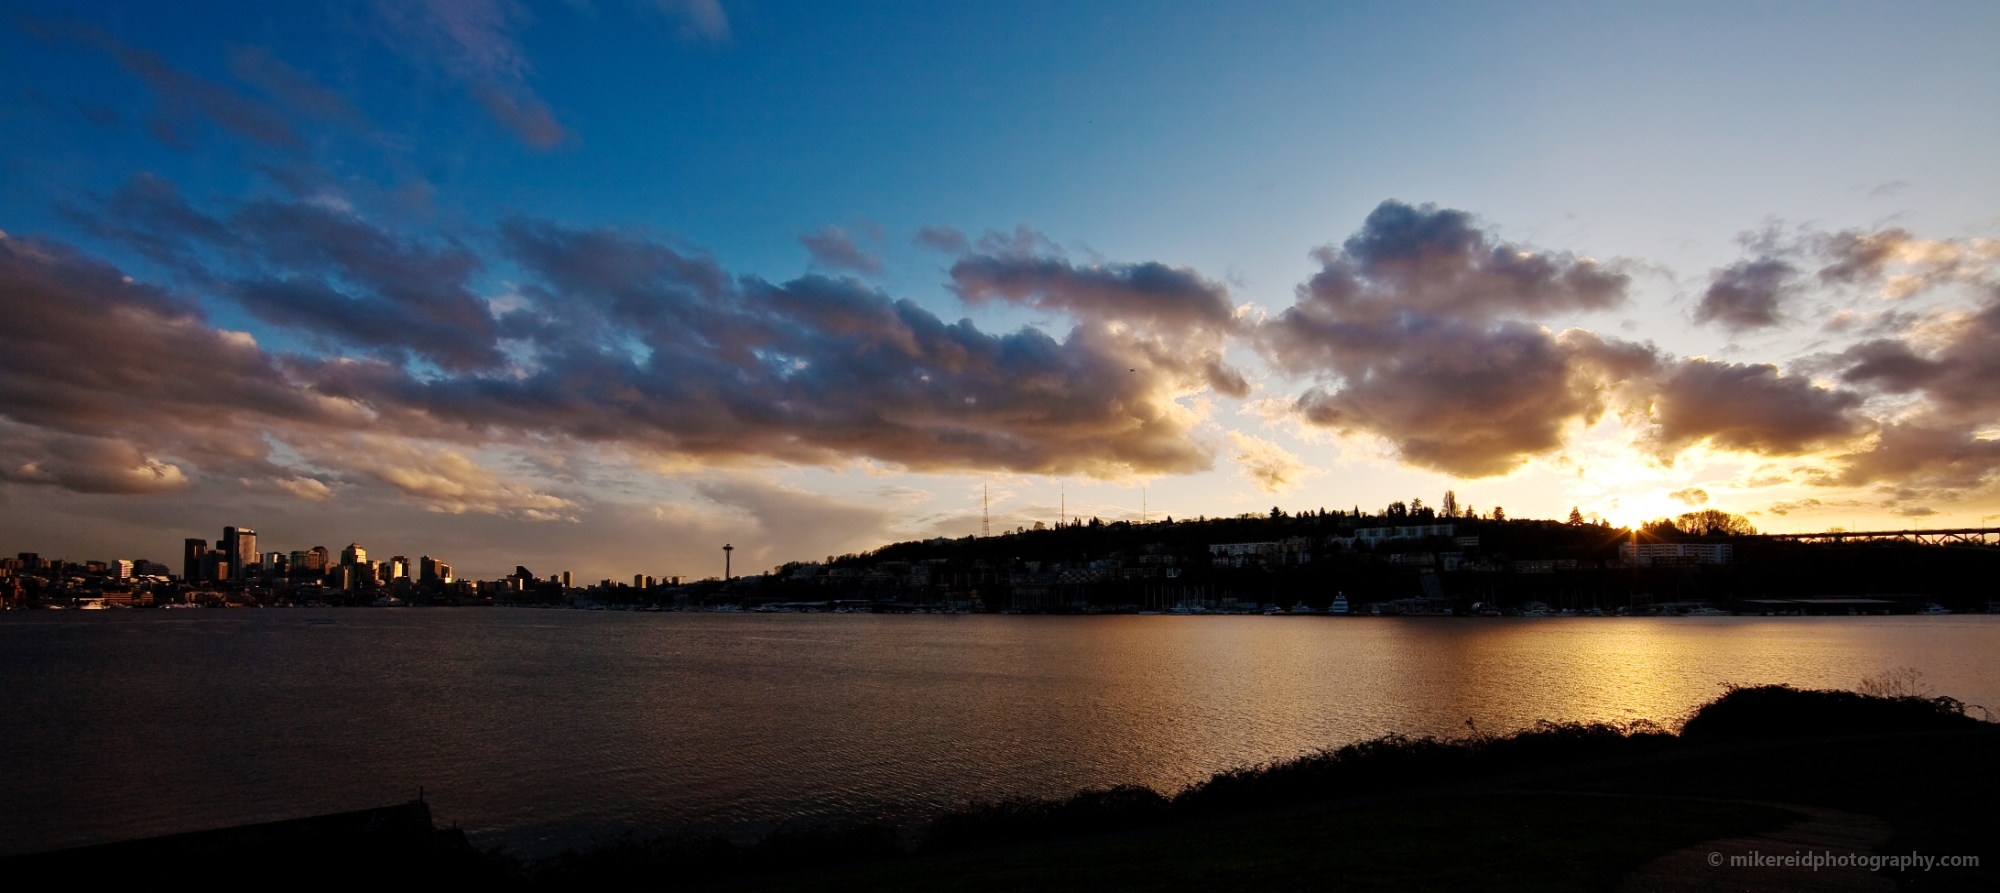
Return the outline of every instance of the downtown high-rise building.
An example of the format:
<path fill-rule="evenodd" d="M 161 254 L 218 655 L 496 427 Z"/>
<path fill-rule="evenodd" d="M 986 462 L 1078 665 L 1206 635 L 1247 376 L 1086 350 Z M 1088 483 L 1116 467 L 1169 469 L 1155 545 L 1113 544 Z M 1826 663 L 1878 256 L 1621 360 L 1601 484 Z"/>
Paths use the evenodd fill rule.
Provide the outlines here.
<path fill-rule="evenodd" d="M 218 545 L 218 550 L 224 553 L 225 559 L 238 577 L 243 576 L 251 566 L 260 564 L 262 556 L 257 547 L 257 534 L 255 530 L 247 527 L 226 526 L 222 530 L 223 536 Z"/>
<path fill-rule="evenodd" d="M 184 542 L 183 563 L 183 578 L 189 582 L 196 582 L 205 579 L 204 567 L 209 551 L 208 541 L 203 538 L 186 538 Z"/>

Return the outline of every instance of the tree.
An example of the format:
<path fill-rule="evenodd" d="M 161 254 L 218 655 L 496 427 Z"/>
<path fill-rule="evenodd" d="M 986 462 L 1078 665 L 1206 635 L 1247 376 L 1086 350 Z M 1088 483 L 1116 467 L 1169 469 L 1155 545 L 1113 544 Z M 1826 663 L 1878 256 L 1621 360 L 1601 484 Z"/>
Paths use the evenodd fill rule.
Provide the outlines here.
<path fill-rule="evenodd" d="M 1491 516 L 1494 521 L 1504 521 L 1507 519 L 1503 508 L 1499 506 L 1495 506 Z"/>
<path fill-rule="evenodd" d="M 1755 534 L 1756 530 L 1745 517 L 1716 509 L 1705 509 L 1682 514 L 1673 520 L 1673 527 L 1683 533 L 1692 536 L 1746 536 Z"/>
<path fill-rule="evenodd" d="M 1571 526 L 1582 526 L 1584 523 L 1584 518 L 1580 511 L 1579 507 L 1573 506 L 1572 510 L 1569 515 L 1567 523 Z"/>
<path fill-rule="evenodd" d="M 1409 510 L 1406 504 L 1400 501 L 1395 501 L 1385 508 L 1384 517 L 1388 519 L 1397 520 L 1407 519 L 1409 515 Z"/>
<path fill-rule="evenodd" d="M 1459 507 L 1453 490 L 1447 490 L 1443 496 L 1439 508 L 1439 513 L 1446 518 L 1458 517 Z"/>
<path fill-rule="evenodd" d="M 1281 507 L 1275 506 L 1271 509 L 1270 518 L 1273 519 L 1283 519 L 1287 517 Z"/>

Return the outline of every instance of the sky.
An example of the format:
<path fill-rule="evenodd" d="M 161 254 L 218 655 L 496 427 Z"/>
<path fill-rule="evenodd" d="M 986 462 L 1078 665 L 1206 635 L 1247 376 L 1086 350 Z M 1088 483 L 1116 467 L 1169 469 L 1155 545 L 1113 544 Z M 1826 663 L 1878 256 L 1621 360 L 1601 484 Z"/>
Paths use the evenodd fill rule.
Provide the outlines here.
<path fill-rule="evenodd" d="M 375 553 L 439 556 L 470 576 L 571 571 L 583 579 L 718 575 L 725 541 L 741 571 L 928 538 L 1092 517 L 1133 520 L 1456 500 L 1485 516 L 1601 518 L 1619 525 L 1717 507 L 1773 532 L 1987 525 L 2000 510 L 2000 7 L 1990 3 L 1441 4 L 1199 3 L 822 4 L 736 0 L 143 3 L 0 3 L 0 536 L 8 553 L 170 560 L 182 539 L 250 525 L 267 551 L 360 543 Z"/>

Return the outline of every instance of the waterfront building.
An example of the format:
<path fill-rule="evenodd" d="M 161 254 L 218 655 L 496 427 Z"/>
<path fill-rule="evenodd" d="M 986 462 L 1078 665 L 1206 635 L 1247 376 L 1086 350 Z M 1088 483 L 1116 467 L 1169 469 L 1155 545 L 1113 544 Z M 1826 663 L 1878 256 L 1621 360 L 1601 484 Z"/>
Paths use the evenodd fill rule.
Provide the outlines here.
<path fill-rule="evenodd" d="M 341 552 L 341 565 L 346 566 L 356 566 L 367 562 L 367 550 L 357 543 L 352 543 Z"/>

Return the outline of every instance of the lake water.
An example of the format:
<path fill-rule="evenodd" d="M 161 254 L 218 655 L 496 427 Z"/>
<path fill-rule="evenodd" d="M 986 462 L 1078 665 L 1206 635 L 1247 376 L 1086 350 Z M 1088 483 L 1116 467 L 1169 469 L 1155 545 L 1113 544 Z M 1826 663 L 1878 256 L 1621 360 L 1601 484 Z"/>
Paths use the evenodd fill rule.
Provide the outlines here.
<path fill-rule="evenodd" d="M 466 827 L 476 841 L 534 854 L 626 830 L 749 829 L 784 821 L 872 813 L 911 817 L 984 797 L 1061 795 L 1083 787 L 1135 782 L 1170 791 L 1218 771 L 1390 733 L 1498 732 L 1548 720 L 1674 720 L 1734 682 L 1846 688 L 1895 668 L 1915 668 L 1936 692 L 2000 709 L 2000 617 L 1553 619 L 1107 616 L 1099 617 L 644 614 L 490 609 L 354 610 L 7 612 L 0 628 L 0 854 L 374 806 L 410 799 L 422 785 L 439 819 Z"/>

